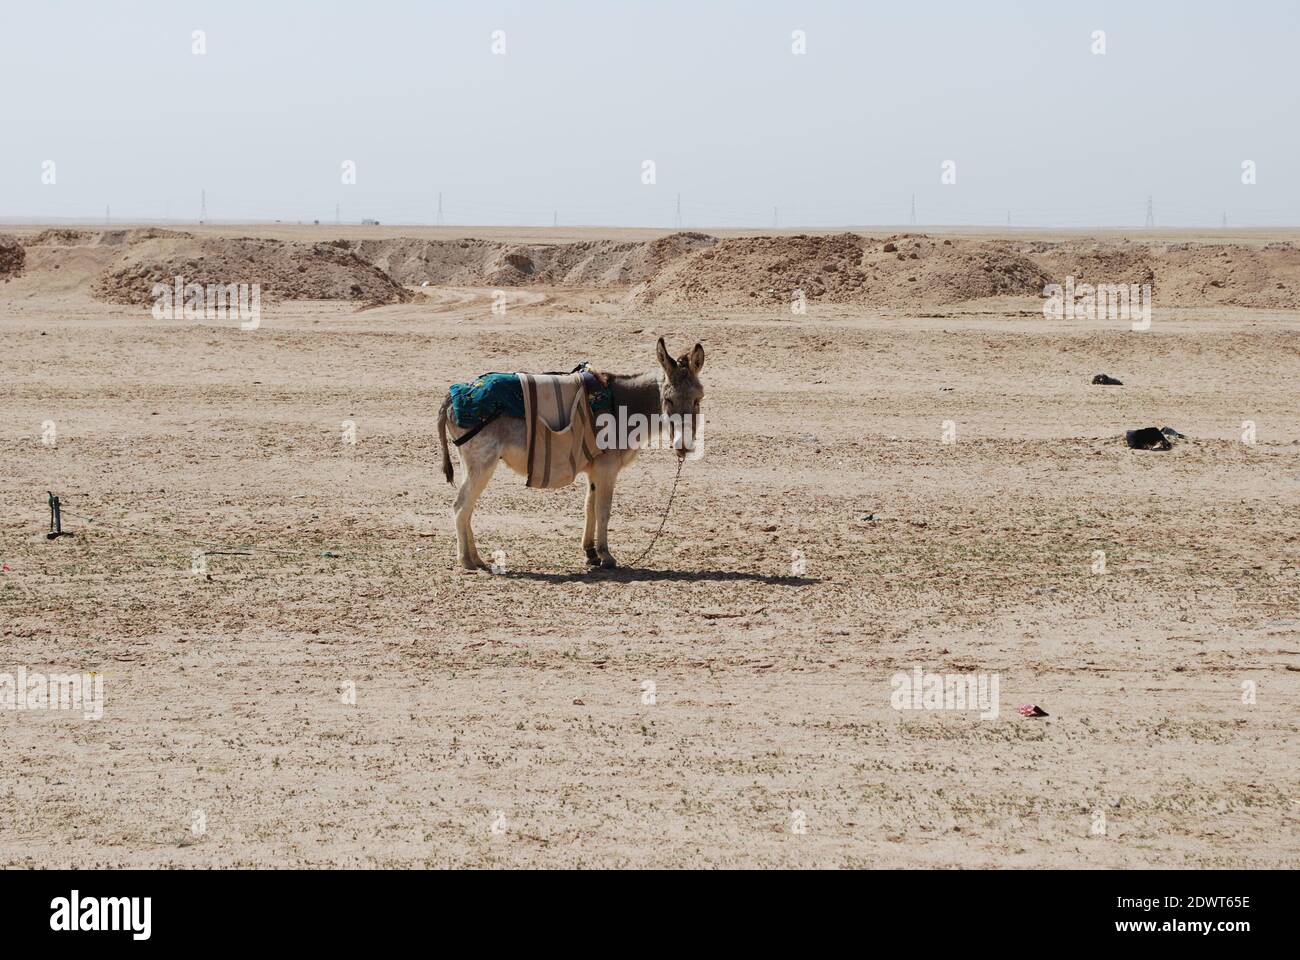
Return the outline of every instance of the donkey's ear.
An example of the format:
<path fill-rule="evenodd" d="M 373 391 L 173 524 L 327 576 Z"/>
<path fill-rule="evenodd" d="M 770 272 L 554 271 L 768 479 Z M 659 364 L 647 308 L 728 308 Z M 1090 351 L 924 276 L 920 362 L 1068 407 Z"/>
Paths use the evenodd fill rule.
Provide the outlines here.
<path fill-rule="evenodd" d="M 697 373 L 702 369 L 705 357 L 704 350 L 701 344 L 697 342 L 694 347 L 690 355 L 690 367 L 693 373 Z"/>
<path fill-rule="evenodd" d="M 667 373 L 671 374 L 676 368 L 676 363 L 670 355 L 666 347 L 664 337 L 659 337 L 657 344 L 657 357 L 661 365 Z"/>

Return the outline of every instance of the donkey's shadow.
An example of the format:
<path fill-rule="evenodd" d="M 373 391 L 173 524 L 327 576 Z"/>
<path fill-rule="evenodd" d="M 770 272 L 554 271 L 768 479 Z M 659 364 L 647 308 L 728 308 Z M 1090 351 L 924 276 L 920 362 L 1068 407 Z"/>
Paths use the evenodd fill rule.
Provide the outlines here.
<path fill-rule="evenodd" d="M 731 582 L 739 581 L 757 583 L 773 586 L 807 586 L 822 583 L 821 579 L 803 576 L 789 576 L 767 575 L 741 571 L 713 570 L 665 570 L 625 567 L 621 567 L 610 570 L 598 568 L 579 572 L 551 573 L 512 570 L 501 575 L 508 578 L 533 580 L 539 582 L 559 584 L 588 581 L 636 582 L 643 581 L 698 581 Z"/>

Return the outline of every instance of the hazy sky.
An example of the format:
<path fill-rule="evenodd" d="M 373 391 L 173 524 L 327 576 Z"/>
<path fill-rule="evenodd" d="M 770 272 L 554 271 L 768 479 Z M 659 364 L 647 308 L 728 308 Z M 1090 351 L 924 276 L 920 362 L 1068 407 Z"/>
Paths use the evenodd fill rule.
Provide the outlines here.
<path fill-rule="evenodd" d="M 914 193 L 919 223 L 1016 225 L 1141 225 L 1151 193 L 1158 225 L 1268 225 L 1300 224 L 1300 1 L 1194 2 L 713 2 L 367 1 L 5 2 L 0 21 L 0 218 L 62 217 L 132 219 L 197 219 L 202 188 L 212 220 L 333 220 L 337 202 L 345 219 L 431 224 L 441 190 L 446 223 L 550 224 L 555 210 L 561 224 L 672 226 L 679 192 L 684 226 L 772 226 L 775 206 L 782 226 L 905 224 Z M 206 54 L 192 53 L 194 30 L 206 31 Z M 355 162 L 356 184 L 342 184 L 343 161 Z M 1241 183 L 1245 160 L 1256 163 L 1256 184 Z M 1093 31 L 1105 30 L 1105 55 L 1093 54 Z M 791 53 L 795 30 L 806 34 L 806 54 Z M 940 183 L 946 160 L 955 161 L 956 183 Z M 655 162 L 656 184 L 642 183 L 644 160 Z M 505 55 L 492 53 L 495 30 L 505 33 Z M 55 183 L 41 183 L 46 160 L 54 161 Z"/>

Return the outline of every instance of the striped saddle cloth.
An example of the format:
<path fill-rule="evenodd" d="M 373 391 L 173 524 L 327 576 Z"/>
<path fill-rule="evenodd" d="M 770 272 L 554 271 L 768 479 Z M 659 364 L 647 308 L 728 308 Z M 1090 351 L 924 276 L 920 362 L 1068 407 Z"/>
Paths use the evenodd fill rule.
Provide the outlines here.
<path fill-rule="evenodd" d="M 578 473 L 594 460 L 598 453 L 593 413 L 588 400 L 584 374 L 538 374 L 518 373 L 518 377 L 522 390 L 527 441 L 527 486 L 538 488 L 559 488 L 571 484 Z"/>

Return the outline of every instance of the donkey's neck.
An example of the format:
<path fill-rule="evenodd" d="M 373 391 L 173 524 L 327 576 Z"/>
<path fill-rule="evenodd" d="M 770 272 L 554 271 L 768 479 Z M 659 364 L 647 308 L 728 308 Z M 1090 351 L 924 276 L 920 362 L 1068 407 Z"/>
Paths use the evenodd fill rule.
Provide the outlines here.
<path fill-rule="evenodd" d="M 616 412 L 621 407 L 625 407 L 628 414 L 636 414 L 647 418 L 661 414 L 661 405 L 659 379 L 657 374 L 652 371 L 643 374 L 631 375 L 609 374 L 609 383 L 613 407 Z"/>

